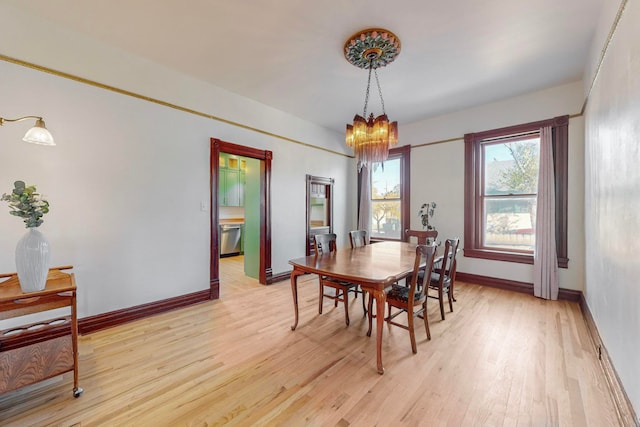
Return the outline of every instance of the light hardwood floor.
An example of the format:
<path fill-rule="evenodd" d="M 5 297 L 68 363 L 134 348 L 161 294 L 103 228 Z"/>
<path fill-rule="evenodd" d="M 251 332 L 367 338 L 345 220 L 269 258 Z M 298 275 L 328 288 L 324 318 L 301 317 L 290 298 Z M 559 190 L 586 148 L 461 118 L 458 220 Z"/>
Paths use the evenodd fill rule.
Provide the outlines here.
<path fill-rule="evenodd" d="M 440 321 L 436 300 L 429 300 L 432 341 L 427 341 L 423 326 L 417 329 L 418 353 L 412 355 L 408 332 L 396 327 L 385 328 L 383 355 L 386 374 L 376 374 L 375 338 L 365 337 L 367 327 L 360 303 L 350 304 L 351 326 L 345 327 L 342 305 L 335 309 L 329 300 L 322 315 L 317 314 L 317 277 L 300 277 L 300 323 L 296 331 L 289 330 L 293 320 L 292 298 L 288 280 L 266 287 L 233 271 L 234 257 L 222 270 L 220 299 L 80 337 L 80 384 L 86 392 L 78 400 L 72 397 L 72 376 L 67 375 L 0 396 L 0 426 L 208 426 L 227 425 L 250 426 L 445 426 L 613 426 L 620 425 L 579 307 L 576 303 L 543 301 L 527 295 L 461 283 L 457 284 L 455 311 Z"/>

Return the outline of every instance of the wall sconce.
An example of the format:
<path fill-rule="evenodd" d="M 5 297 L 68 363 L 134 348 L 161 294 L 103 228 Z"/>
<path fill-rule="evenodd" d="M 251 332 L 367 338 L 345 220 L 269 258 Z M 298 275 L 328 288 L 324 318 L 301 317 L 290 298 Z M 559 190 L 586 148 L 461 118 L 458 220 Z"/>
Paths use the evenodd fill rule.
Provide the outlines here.
<path fill-rule="evenodd" d="M 50 146 L 56 146 L 55 142 L 50 132 L 46 128 L 42 117 L 34 116 L 27 116 L 15 119 L 7 119 L 0 117 L 0 127 L 6 122 L 15 122 L 30 119 L 36 119 L 35 126 L 28 130 L 23 138 L 23 141 L 36 144 Z"/>

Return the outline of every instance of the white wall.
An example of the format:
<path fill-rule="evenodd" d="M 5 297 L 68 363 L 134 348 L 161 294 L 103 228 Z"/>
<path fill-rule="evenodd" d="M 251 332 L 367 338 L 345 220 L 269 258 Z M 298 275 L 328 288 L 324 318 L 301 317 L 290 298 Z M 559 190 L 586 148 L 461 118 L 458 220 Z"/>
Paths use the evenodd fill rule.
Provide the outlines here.
<path fill-rule="evenodd" d="M 287 260 L 304 254 L 305 228 L 305 174 L 335 177 L 335 230 L 344 237 L 354 224 L 355 163 L 351 158 L 287 141 L 246 129 L 6 62 L 0 61 L 0 115 L 11 118 L 29 114 L 42 115 L 58 143 L 57 147 L 45 147 L 22 143 L 20 139 L 30 124 L 7 124 L 0 129 L 0 192 L 10 191 L 17 178 L 36 185 L 52 205 L 40 228 L 52 245 L 52 265 L 73 264 L 76 268 L 79 317 L 88 316 L 206 289 L 209 285 L 209 211 L 201 212 L 200 203 L 209 201 L 209 142 L 212 137 L 273 152 L 272 191 L 272 267 L 275 274 L 290 270 Z M 17 241 L 25 231 L 20 219 L 8 214 L 8 207 L 0 205 L 0 272 L 16 271 L 13 252 Z M 310 140 L 341 141 L 343 137 L 309 123 L 303 123 L 295 129 L 304 129 Z M 272 115 L 273 110 L 249 103 L 244 108 L 247 119 Z M 287 128 L 284 122 L 275 127 Z M 290 122 L 301 121 L 290 116 Z"/>
<path fill-rule="evenodd" d="M 460 237 L 464 242 L 464 147 L 463 134 L 477 132 L 546 119 L 567 114 L 572 115 L 580 112 L 583 101 L 582 94 L 583 87 L 582 82 L 575 82 L 498 102 L 402 126 L 400 138 L 402 144 L 416 145 L 458 138 L 454 141 L 413 148 L 411 154 L 411 227 L 422 228 L 417 213 L 421 204 L 430 201 L 434 201 L 438 204 L 433 222 L 442 237 Z M 560 269 L 560 287 L 582 291 L 584 285 L 584 256 L 583 209 L 584 186 L 583 179 L 584 140 L 583 117 L 570 118 L 569 126 L 568 243 L 569 269 Z M 533 265 L 460 257 L 458 270 L 462 272 L 531 283 L 533 279 Z"/>
<path fill-rule="evenodd" d="M 628 1 L 605 57 L 589 98 L 585 115 L 586 133 L 585 167 L 586 171 L 585 198 L 585 226 L 587 259 L 585 297 L 603 342 L 637 414 L 640 409 L 640 364 L 637 359 L 640 352 L 640 264 L 638 260 L 640 225 L 638 210 L 640 205 L 640 87 L 640 6 L 637 1 Z M 612 2 L 603 9 L 600 34 L 608 34 L 620 2 Z M 592 52 L 601 52 L 605 42 L 604 37 L 596 37 Z M 592 62 L 586 66 L 593 76 L 599 55 L 593 55 Z"/>
<path fill-rule="evenodd" d="M 343 153 L 349 153 L 343 142 L 343 136 L 250 99 L 239 96 L 224 89 L 195 79 L 155 63 L 54 25 L 49 22 L 27 14 L 8 5 L 0 3 L 0 40 L 11 41 L 2 44 L 0 54 L 103 84 L 201 112 L 237 123 Z M 221 139 L 225 140 L 225 135 L 220 135 Z M 222 61 L 219 66 L 225 67 Z"/>

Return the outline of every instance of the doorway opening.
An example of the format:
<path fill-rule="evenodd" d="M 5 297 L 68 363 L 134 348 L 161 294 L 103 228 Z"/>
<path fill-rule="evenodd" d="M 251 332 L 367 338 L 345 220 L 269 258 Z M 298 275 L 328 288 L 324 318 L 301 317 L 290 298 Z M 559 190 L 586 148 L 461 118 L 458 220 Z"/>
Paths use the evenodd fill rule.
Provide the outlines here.
<path fill-rule="evenodd" d="M 227 184 L 222 182 L 223 177 L 221 173 L 221 161 L 226 162 L 225 155 L 238 156 L 259 160 L 259 170 L 257 174 L 259 178 L 259 183 L 256 188 L 257 198 L 256 203 L 257 217 L 255 221 L 255 228 L 259 236 L 257 252 L 257 278 L 260 284 L 271 284 L 272 273 L 271 262 L 270 199 L 270 183 L 272 152 L 267 150 L 261 150 L 211 138 L 210 176 L 211 214 L 210 228 L 211 232 L 210 249 L 210 299 L 218 299 L 220 294 L 220 272 L 219 259 L 221 254 L 220 237 L 220 213 L 219 206 L 228 202 L 220 200 L 221 190 L 226 188 Z"/>

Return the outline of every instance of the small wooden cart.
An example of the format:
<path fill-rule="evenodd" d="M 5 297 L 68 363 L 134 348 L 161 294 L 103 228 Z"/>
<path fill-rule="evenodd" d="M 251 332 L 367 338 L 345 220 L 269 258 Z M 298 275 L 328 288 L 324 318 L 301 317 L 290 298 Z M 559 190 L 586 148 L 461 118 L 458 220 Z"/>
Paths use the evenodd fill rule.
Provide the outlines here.
<path fill-rule="evenodd" d="M 0 331 L 0 394 L 68 372 L 73 371 L 74 375 L 73 392 L 74 397 L 79 397 L 84 391 L 78 385 L 78 339 L 75 274 L 62 271 L 73 269 L 72 265 L 50 268 L 44 290 L 35 292 L 23 293 L 16 273 L 0 274 L 0 279 L 9 278 L 0 284 L 0 320 L 66 307 L 70 307 L 71 311 L 70 315 L 28 325 L 16 327 Z"/>

